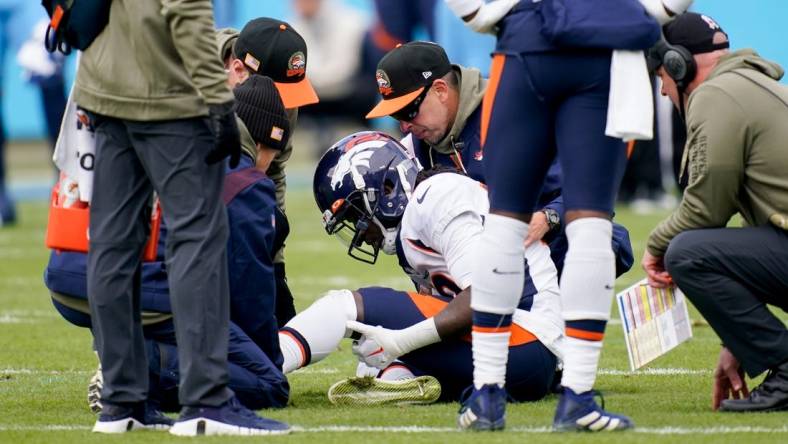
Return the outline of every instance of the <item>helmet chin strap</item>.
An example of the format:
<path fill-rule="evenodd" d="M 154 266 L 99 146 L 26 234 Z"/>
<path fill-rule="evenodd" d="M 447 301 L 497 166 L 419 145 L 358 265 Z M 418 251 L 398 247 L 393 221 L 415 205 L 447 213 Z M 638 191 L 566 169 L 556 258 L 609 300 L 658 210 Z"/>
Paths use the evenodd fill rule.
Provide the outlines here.
<path fill-rule="evenodd" d="M 374 223 L 376 224 L 381 231 L 383 238 L 380 248 L 384 253 L 388 255 L 392 255 L 396 254 L 396 240 L 399 229 L 399 226 L 392 228 L 386 228 L 379 222 L 377 218 L 373 218 Z"/>

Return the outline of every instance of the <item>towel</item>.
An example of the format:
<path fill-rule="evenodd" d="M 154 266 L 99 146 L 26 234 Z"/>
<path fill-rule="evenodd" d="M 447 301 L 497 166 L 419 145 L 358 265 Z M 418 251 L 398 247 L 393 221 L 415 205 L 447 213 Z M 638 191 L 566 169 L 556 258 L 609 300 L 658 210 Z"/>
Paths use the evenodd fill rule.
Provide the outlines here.
<path fill-rule="evenodd" d="M 654 117 L 653 92 L 647 69 L 644 51 L 614 50 L 611 62 L 611 74 L 607 121 L 605 132 L 607 136 L 623 139 L 624 141 L 637 140 L 651 140 L 653 136 L 653 121 Z"/>
<path fill-rule="evenodd" d="M 83 202 L 90 202 L 93 186 L 93 173 L 95 154 L 95 136 L 92 125 L 87 114 L 82 110 L 78 109 L 73 99 L 73 89 L 71 90 L 64 114 L 59 135 L 55 145 L 53 160 L 58 169 L 67 176 L 76 180 L 79 193 L 79 199 Z"/>
<path fill-rule="evenodd" d="M 621 138 L 625 141 L 638 140 L 651 140 L 653 136 L 653 121 L 654 117 L 653 92 L 645 60 L 645 55 L 643 51 L 636 51 L 614 50 L 611 64 L 611 81 L 607 119 L 605 134 L 611 137 Z M 667 14 L 666 7 L 678 14 L 683 13 L 691 4 L 693 0 L 640 0 L 640 2 L 651 16 L 655 18 L 661 26 L 676 18 Z"/>

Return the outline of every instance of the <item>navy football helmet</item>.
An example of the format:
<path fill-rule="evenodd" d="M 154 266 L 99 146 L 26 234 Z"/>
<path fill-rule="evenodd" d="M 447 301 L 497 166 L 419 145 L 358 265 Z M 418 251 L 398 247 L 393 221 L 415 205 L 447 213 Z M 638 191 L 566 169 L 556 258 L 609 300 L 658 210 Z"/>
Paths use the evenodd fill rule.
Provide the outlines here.
<path fill-rule="evenodd" d="M 328 234 L 336 236 L 348 246 L 348 255 L 363 262 L 374 264 L 381 249 L 388 254 L 396 254 L 396 239 L 402 217 L 414 186 L 420 165 L 397 140 L 386 134 L 374 131 L 365 131 L 352 134 L 340 140 L 327 150 L 318 162 L 315 173 L 313 187 L 316 203 L 323 216 L 323 224 Z M 380 236 L 374 235 L 380 230 Z"/>

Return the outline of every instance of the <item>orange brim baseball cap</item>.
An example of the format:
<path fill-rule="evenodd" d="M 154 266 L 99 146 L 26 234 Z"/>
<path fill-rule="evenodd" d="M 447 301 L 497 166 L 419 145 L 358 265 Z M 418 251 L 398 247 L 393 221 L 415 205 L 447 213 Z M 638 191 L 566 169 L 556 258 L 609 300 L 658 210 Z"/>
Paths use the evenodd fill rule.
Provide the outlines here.
<path fill-rule="evenodd" d="M 307 78 L 305 77 L 299 81 L 294 83 L 278 82 L 274 82 L 276 87 L 280 94 L 284 105 L 286 109 L 290 109 L 312 104 L 320 102 L 315 90 Z"/>
<path fill-rule="evenodd" d="M 408 105 L 420 95 L 426 86 L 422 86 L 416 90 L 399 97 L 388 99 L 384 99 L 379 102 L 366 116 L 367 119 L 382 117 L 395 113 Z"/>
<path fill-rule="evenodd" d="M 452 70 L 451 64 L 443 48 L 433 42 L 415 41 L 400 45 L 387 53 L 378 63 L 375 78 L 382 100 L 366 115 L 367 119 L 391 115 L 401 110 L 419 97 L 427 87 L 431 85 L 436 78 L 441 78 Z"/>
<path fill-rule="evenodd" d="M 299 34 L 286 22 L 266 17 L 262 17 L 250 21 L 243 28 L 234 44 L 233 53 L 252 72 L 269 77 L 273 80 L 284 104 L 285 108 L 290 109 L 306 105 L 317 103 L 319 99 L 312 85 L 306 77 L 307 65 L 307 47 L 303 37 Z"/>

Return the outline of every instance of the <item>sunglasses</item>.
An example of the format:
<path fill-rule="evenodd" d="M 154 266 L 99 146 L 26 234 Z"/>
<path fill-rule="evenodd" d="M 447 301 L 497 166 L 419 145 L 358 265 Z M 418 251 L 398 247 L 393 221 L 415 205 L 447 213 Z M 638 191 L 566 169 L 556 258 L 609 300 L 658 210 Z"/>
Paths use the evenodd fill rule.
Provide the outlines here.
<path fill-rule="evenodd" d="M 428 92 L 431 89 L 432 83 L 431 81 L 414 100 L 396 112 L 389 115 L 399 121 L 406 121 L 404 122 L 413 121 L 419 113 L 421 105 L 426 97 Z"/>

